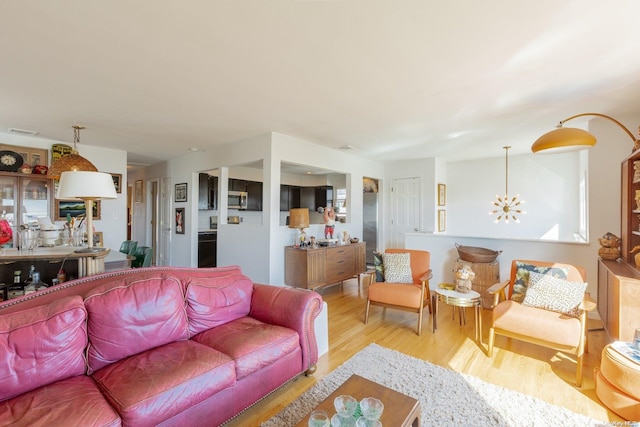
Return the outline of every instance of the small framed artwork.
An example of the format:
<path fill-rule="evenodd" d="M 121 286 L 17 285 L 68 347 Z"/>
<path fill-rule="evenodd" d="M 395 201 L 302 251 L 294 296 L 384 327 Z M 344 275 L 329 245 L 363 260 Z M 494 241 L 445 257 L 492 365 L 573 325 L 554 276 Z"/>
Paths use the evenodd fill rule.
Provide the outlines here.
<path fill-rule="evenodd" d="M 122 191 L 121 183 L 122 179 L 122 174 L 110 173 L 110 174 L 112 177 L 115 188 L 117 193 L 121 193 Z"/>
<path fill-rule="evenodd" d="M 438 206 L 445 206 L 446 204 L 446 185 L 444 184 L 438 184 Z"/>
<path fill-rule="evenodd" d="M 444 232 L 446 229 L 446 210 L 438 210 L 438 232 Z"/>
<path fill-rule="evenodd" d="M 135 183 L 135 202 L 138 203 L 142 203 L 143 195 L 143 180 L 136 180 Z"/>
<path fill-rule="evenodd" d="M 103 232 L 94 232 L 94 234 L 93 243 L 95 247 L 104 247 L 103 234 Z"/>
<path fill-rule="evenodd" d="M 175 226 L 176 234 L 185 234 L 185 208 L 176 208 L 175 211 Z"/>
<path fill-rule="evenodd" d="M 85 201 L 81 201 L 65 200 L 55 199 L 55 214 L 56 220 L 66 220 L 67 214 L 72 218 L 80 216 L 84 217 L 86 213 Z M 98 200 L 93 202 L 93 220 L 100 220 L 100 200 Z"/>
<path fill-rule="evenodd" d="M 175 202 L 187 202 L 187 183 L 181 183 L 179 184 L 175 184 Z"/>

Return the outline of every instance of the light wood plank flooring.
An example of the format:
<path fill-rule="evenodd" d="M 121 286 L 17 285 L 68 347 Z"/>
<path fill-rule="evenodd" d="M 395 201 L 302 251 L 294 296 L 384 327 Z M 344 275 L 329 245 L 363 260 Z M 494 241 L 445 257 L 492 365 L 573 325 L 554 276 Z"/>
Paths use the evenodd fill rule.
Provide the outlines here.
<path fill-rule="evenodd" d="M 491 311 L 483 310 L 483 347 L 476 343 L 472 309 L 467 309 L 467 325 L 459 326 L 458 318 L 452 319 L 453 310 L 450 306 L 440 304 L 436 333 L 432 333 L 430 314 L 425 313 L 422 336 L 416 334 L 417 314 L 372 306 L 368 326 L 363 323 L 366 295 L 366 284 L 359 290 L 356 279 L 320 291 L 328 305 L 329 327 L 329 352 L 319 359 L 317 372 L 311 377 L 301 376 L 266 398 L 230 422 L 225 426 L 257 426 L 280 411 L 307 389 L 370 343 L 375 343 L 459 372 L 466 373 L 497 385 L 537 397 L 552 404 L 557 405 L 602 421 L 618 421 L 623 420 L 610 411 L 599 402 L 594 389 L 593 370 L 600 362 L 601 351 L 608 341 L 599 321 L 590 321 L 588 352 L 585 358 L 583 385 L 580 389 L 575 387 L 575 363 L 573 357 L 552 350 L 497 336 L 493 358 L 488 358 L 486 354 L 489 327 L 491 323 Z"/>

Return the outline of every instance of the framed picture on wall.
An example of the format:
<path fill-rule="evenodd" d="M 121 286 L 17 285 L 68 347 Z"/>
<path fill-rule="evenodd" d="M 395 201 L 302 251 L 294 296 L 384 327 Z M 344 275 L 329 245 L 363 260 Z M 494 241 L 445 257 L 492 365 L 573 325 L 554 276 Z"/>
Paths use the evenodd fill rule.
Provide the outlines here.
<path fill-rule="evenodd" d="M 438 184 L 438 206 L 445 206 L 446 204 L 446 185 L 444 184 Z"/>
<path fill-rule="evenodd" d="M 181 183 L 179 184 L 175 184 L 175 202 L 187 202 L 187 183 Z"/>
<path fill-rule="evenodd" d="M 121 185 L 122 178 L 122 174 L 110 173 L 110 174 L 112 177 L 115 188 L 117 193 L 121 193 L 122 191 Z"/>
<path fill-rule="evenodd" d="M 138 203 L 142 203 L 143 195 L 143 181 L 141 180 L 136 180 L 135 183 L 135 202 Z"/>
<path fill-rule="evenodd" d="M 72 218 L 80 217 L 84 217 L 86 212 L 85 202 L 76 200 L 65 200 L 55 199 L 55 220 L 66 220 L 67 214 Z M 100 220 L 100 213 L 101 209 L 100 200 L 96 200 L 93 205 L 93 220 Z"/>
<path fill-rule="evenodd" d="M 175 226 L 176 234 L 185 234 L 185 208 L 176 208 L 175 211 Z"/>
<path fill-rule="evenodd" d="M 446 229 L 446 210 L 438 210 L 438 232 L 444 232 Z"/>

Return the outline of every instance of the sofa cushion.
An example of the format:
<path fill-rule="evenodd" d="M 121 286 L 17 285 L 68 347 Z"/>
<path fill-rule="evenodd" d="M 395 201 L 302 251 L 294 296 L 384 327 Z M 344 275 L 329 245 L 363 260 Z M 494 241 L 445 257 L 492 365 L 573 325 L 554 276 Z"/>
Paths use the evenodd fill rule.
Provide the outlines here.
<path fill-rule="evenodd" d="M 195 336 L 193 340 L 220 351 L 232 357 L 236 363 L 236 375 L 239 380 L 252 373 L 268 365 L 299 348 L 299 336 L 294 330 L 284 327 L 264 323 L 250 317 L 244 317 L 203 332 Z"/>
<path fill-rule="evenodd" d="M 222 390 L 235 384 L 235 364 L 231 358 L 220 352 L 189 340 L 170 343 L 132 356 L 109 365 L 95 372 L 93 377 L 104 392 L 107 399 L 119 413 L 123 421 L 123 425 L 140 426 L 154 426 L 204 400 Z"/>
<path fill-rule="evenodd" d="M 579 314 L 578 307 L 583 300 L 587 284 L 583 282 L 572 282 L 547 275 L 539 274 L 532 271 L 529 275 L 529 282 L 523 303 L 522 305 L 536 307 L 559 312 L 575 317 Z"/>
<path fill-rule="evenodd" d="M 188 325 L 182 289 L 179 279 L 159 273 L 156 277 L 149 277 L 139 280 L 134 277 L 122 280 L 122 284 L 117 286 L 109 285 L 92 290 L 84 301 L 88 314 L 88 328 L 89 342 L 88 357 L 89 373 L 134 354 L 178 340 L 188 339 Z"/>
<path fill-rule="evenodd" d="M 242 317 L 249 314 L 253 284 L 249 278 L 238 272 L 234 272 L 224 276 L 209 278 L 191 278 L 187 283 L 186 290 L 187 312 L 189 324 L 189 330 L 192 335 Z"/>
<path fill-rule="evenodd" d="M 0 316 L 0 401 L 13 397 L 42 386 L 66 378 L 83 374 L 85 370 L 84 352 L 87 344 L 86 313 L 82 298 L 77 297 L 65 297 L 48 304 Z"/>
<path fill-rule="evenodd" d="M 383 282 L 385 281 L 384 270 L 384 265 L 383 254 L 379 252 L 375 251 L 373 253 L 375 273 L 376 277 L 376 282 Z"/>
<path fill-rule="evenodd" d="M 541 274 L 547 274 L 560 279 L 566 279 L 568 273 L 568 269 L 563 267 L 553 267 L 539 266 L 517 261 L 516 262 L 516 271 L 511 299 L 518 302 L 522 302 L 524 299 L 529 280 L 529 275 L 532 271 Z"/>
<path fill-rule="evenodd" d="M 119 416 L 106 400 L 92 379 L 85 375 L 79 375 L 49 384 L 0 403 L 0 425 L 43 426 L 68 426 L 72 425 L 113 427 L 122 425 Z"/>

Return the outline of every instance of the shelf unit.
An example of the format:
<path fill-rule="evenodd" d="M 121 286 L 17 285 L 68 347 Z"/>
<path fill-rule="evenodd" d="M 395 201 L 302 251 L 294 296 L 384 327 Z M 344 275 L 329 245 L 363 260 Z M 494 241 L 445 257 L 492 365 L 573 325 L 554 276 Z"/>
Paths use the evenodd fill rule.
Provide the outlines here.
<path fill-rule="evenodd" d="M 633 248 L 640 245 L 640 202 L 636 203 L 636 194 L 640 195 L 640 150 L 636 150 L 621 163 L 621 259 L 617 261 L 600 260 L 598 264 L 598 311 L 610 340 L 632 341 L 635 328 L 640 327 L 640 269 L 635 263 L 635 254 L 630 253 Z"/>

